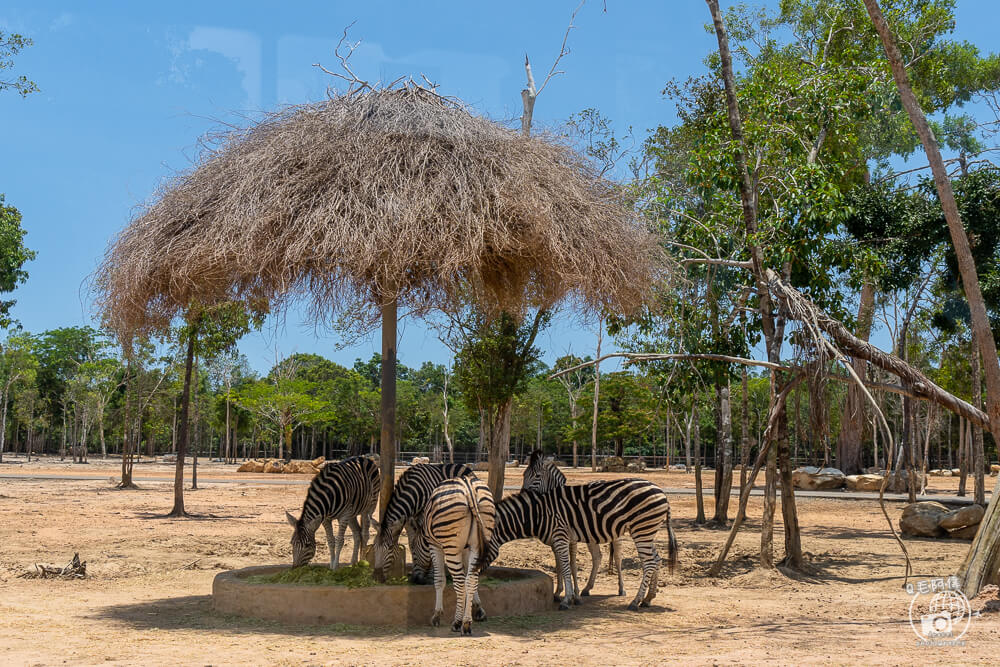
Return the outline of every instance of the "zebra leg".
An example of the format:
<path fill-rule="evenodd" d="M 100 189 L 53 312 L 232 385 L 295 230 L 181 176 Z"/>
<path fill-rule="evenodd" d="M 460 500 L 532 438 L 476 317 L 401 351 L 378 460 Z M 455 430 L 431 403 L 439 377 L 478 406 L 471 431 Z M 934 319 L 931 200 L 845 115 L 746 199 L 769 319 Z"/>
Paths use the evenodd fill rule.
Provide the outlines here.
<path fill-rule="evenodd" d="M 361 513 L 360 526 L 361 539 L 360 544 L 360 552 L 364 550 L 368 543 L 372 521 L 372 516 L 371 512 L 365 512 Z"/>
<path fill-rule="evenodd" d="M 443 553 L 438 547 L 429 545 L 435 591 L 435 605 L 434 612 L 431 618 L 431 625 L 436 627 L 440 625 L 441 618 L 443 615 L 443 592 L 446 581 L 446 573 Z"/>
<path fill-rule="evenodd" d="M 555 552 L 557 564 L 557 573 L 562 580 L 565 587 L 565 593 L 559 604 L 559 610 L 568 610 L 575 594 L 570 571 L 569 559 L 569 542 L 564 539 L 558 539 L 553 546 L 553 551 Z"/>
<path fill-rule="evenodd" d="M 600 545 L 596 543 L 588 543 L 587 545 L 592 561 L 591 571 L 585 588 L 581 592 L 581 596 L 589 596 L 598 574 L 602 559 Z"/>
<path fill-rule="evenodd" d="M 357 563 L 359 559 L 361 546 L 361 528 L 356 516 L 351 516 L 348 523 L 352 533 L 353 549 L 351 561 L 351 565 Z"/>
<path fill-rule="evenodd" d="M 618 581 L 618 596 L 625 596 L 625 591 L 622 567 L 621 568 L 622 552 L 622 545 L 621 541 L 616 539 L 612 541 L 610 546 L 613 556 L 615 570 L 617 571 Z"/>
<path fill-rule="evenodd" d="M 477 559 L 477 552 L 474 547 L 470 547 L 468 551 L 468 563 L 464 591 L 464 610 L 462 620 L 462 635 L 471 635 L 471 628 L 473 617 L 472 611 L 474 604 L 474 600 L 478 593 L 478 572 L 474 566 Z"/>
<path fill-rule="evenodd" d="M 656 565 L 654 558 L 656 554 L 653 542 L 644 542 L 636 542 L 637 551 L 642 562 L 642 571 L 639 588 L 636 596 L 628 606 L 629 610 L 637 610 L 645 596 L 654 572 Z"/>
<path fill-rule="evenodd" d="M 336 539 L 332 523 L 333 519 L 329 517 L 323 520 L 323 526 L 326 534 L 329 552 L 330 554 L 330 564 L 329 566 L 331 570 L 336 570 L 339 565 L 339 551 L 336 544 Z"/>
<path fill-rule="evenodd" d="M 473 598 L 472 611 L 472 617 L 474 621 L 479 622 L 485 621 L 487 619 L 487 615 L 482 606 L 478 590 L 478 574 L 477 577 L 477 583 Z"/>
<path fill-rule="evenodd" d="M 555 559 L 556 588 L 553 595 L 554 601 L 558 602 L 562 599 L 563 581 L 560 565 L 560 558 L 554 546 L 553 548 L 553 552 Z"/>
<path fill-rule="evenodd" d="M 574 542 L 569 542 L 569 565 L 573 587 L 572 594 L 572 604 L 581 604 L 579 593 L 579 586 L 577 576 L 577 551 L 578 543 Z"/>
<path fill-rule="evenodd" d="M 653 560 L 654 562 L 649 585 L 647 593 L 640 605 L 641 606 L 646 607 L 650 606 L 651 600 L 656 596 L 658 589 L 658 577 L 661 559 L 654 548 L 653 555 Z"/>
<path fill-rule="evenodd" d="M 452 576 L 456 600 L 456 609 L 452 626 L 452 630 L 456 632 L 463 631 L 463 620 L 465 612 L 465 591 L 466 581 L 465 572 L 467 565 L 463 557 L 464 553 L 451 553 L 446 555 L 449 570 Z"/>
<path fill-rule="evenodd" d="M 338 520 L 338 529 L 335 540 L 335 555 L 331 553 L 331 569 L 336 569 L 339 567 L 340 557 L 345 540 L 345 536 L 348 525 L 347 522 Z"/>

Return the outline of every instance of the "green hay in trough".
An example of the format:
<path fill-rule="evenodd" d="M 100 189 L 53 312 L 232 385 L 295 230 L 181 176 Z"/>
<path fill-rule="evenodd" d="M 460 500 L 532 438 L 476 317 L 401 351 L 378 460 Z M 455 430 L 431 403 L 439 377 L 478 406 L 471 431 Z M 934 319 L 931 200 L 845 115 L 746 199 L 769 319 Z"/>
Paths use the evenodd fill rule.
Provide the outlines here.
<path fill-rule="evenodd" d="M 253 575 L 246 578 L 247 582 L 257 584 L 282 584 L 324 586 L 344 586 L 350 588 L 358 588 L 369 587 L 378 585 L 374 578 L 369 562 L 363 560 L 354 565 L 340 567 L 336 570 L 332 570 L 325 566 L 315 565 L 308 565 L 296 568 L 285 569 L 273 574 L 265 575 Z M 386 579 L 386 583 L 390 585 L 404 585 L 409 583 L 408 578 L 404 577 Z"/>

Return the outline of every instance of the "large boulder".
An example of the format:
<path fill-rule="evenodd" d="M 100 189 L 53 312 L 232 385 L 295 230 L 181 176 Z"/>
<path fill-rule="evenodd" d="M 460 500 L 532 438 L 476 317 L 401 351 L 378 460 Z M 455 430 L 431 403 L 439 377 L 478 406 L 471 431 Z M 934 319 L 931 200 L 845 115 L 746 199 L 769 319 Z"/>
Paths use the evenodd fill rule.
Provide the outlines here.
<path fill-rule="evenodd" d="M 842 471 L 834 468 L 818 468 L 811 466 L 806 466 L 794 470 L 792 475 L 793 481 L 793 486 L 807 490 L 824 490 L 840 488 L 846 484 L 846 477 Z"/>
<path fill-rule="evenodd" d="M 519 461 L 515 459 L 506 462 L 506 467 L 510 467 L 517 468 L 520 466 Z"/>
<path fill-rule="evenodd" d="M 938 525 L 942 528 L 951 531 L 971 526 L 977 526 L 983 518 L 985 511 L 983 507 L 977 504 L 973 504 L 949 512 L 940 520 Z"/>
<path fill-rule="evenodd" d="M 314 467 L 318 469 L 322 467 L 325 463 L 325 456 L 319 456 L 311 462 Z"/>
<path fill-rule="evenodd" d="M 610 472 L 619 473 L 626 472 L 626 465 L 624 459 L 620 457 L 608 457 L 603 460 L 601 467 L 602 472 Z"/>
<path fill-rule="evenodd" d="M 850 475 L 846 477 L 846 485 L 848 490 L 857 491 L 878 491 L 881 487 L 884 477 L 876 474 L 866 474 L 862 475 Z"/>
<path fill-rule="evenodd" d="M 955 539 L 968 540 L 973 540 L 978 532 L 979 524 L 975 524 L 947 532 L 947 537 Z"/>
<path fill-rule="evenodd" d="M 262 471 L 266 473 L 282 473 L 284 469 L 284 465 L 282 461 L 273 459 L 268 459 L 264 464 Z"/>
<path fill-rule="evenodd" d="M 645 462 L 641 459 L 629 462 L 626 467 L 627 472 L 632 473 L 644 472 L 646 470 L 646 466 Z"/>
<path fill-rule="evenodd" d="M 484 461 L 482 462 L 478 462 L 473 465 L 473 470 L 479 472 L 487 472 L 489 469 L 489 463 Z"/>
<path fill-rule="evenodd" d="M 994 476 L 997 476 L 1000 472 L 1000 465 L 996 464 L 992 464 L 990 467 L 990 474 Z"/>
<path fill-rule="evenodd" d="M 940 537 L 945 535 L 946 531 L 939 525 L 942 518 L 949 513 L 949 509 L 940 503 L 929 501 L 923 501 L 907 505 L 903 510 L 899 525 L 901 531 L 904 535 L 922 537 Z"/>
<path fill-rule="evenodd" d="M 948 469 L 945 469 L 941 471 L 941 476 L 948 477 L 954 476 L 955 474 L 952 470 Z"/>
<path fill-rule="evenodd" d="M 295 460 L 287 463 L 283 466 L 282 472 L 288 474 L 309 474 L 314 475 L 318 472 L 318 468 L 313 465 L 311 461 L 305 461 Z"/>
<path fill-rule="evenodd" d="M 428 464 L 430 463 L 430 458 L 422 456 L 417 456 L 412 459 L 411 465 Z"/>
<path fill-rule="evenodd" d="M 237 472 L 261 473 L 264 469 L 264 464 L 262 461 L 254 460 L 249 460 L 238 466 Z"/>

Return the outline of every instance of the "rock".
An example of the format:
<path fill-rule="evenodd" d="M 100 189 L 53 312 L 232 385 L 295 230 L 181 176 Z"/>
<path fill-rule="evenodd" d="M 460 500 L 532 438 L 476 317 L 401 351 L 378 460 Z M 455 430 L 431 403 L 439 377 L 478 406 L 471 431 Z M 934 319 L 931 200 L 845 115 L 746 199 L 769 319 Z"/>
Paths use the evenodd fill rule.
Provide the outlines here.
<path fill-rule="evenodd" d="M 488 462 L 478 462 L 473 465 L 473 470 L 479 472 L 485 472 L 489 470 L 489 466 Z"/>
<path fill-rule="evenodd" d="M 269 459 L 264 464 L 262 472 L 269 473 L 282 473 L 284 468 L 284 464 L 279 460 Z"/>
<path fill-rule="evenodd" d="M 848 490 L 859 491 L 878 491 L 881 487 L 884 478 L 880 475 L 872 474 L 865 474 L 863 475 L 851 475 L 846 477 L 846 485 Z"/>
<path fill-rule="evenodd" d="M 295 460 L 284 464 L 281 472 L 288 474 L 308 474 L 315 475 L 319 470 L 313 465 L 311 461 L 303 461 Z"/>
<path fill-rule="evenodd" d="M 1000 474 L 1000 465 L 996 464 L 992 464 L 990 467 L 990 474 L 994 476 Z"/>
<path fill-rule="evenodd" d="M 942 476 L 943 472 L 941 469 L 932 469 L 928 471 L 928 475 L 931 476 Z"/>
<path fill-rule="evenodd" d="M 834 468 L 825 468 L 821 469 L 811 466 L 795 469 L 792 474 L 793 486 L 807 490 L 823 490 L 840 488 L 846 484 L 846 477 L 842 471 Z"/>
<path fill-rule="evenodd" d="M 634 473 L 642 472 L 646 470 L 646 465 L 644 461 L 640 459 L 640 460 L 629 462 L 626 467 L 627 472 Z"/>
<path fill-rule="evenodd" d="M 669 466 L 669 470 L 682 471 L 686 471 L 687 467 L 683 464 L 673 464 Z"/>
<path fill-rule="evenodd" d="M 950 477 L 954 475 L 953 471 L 951 470 L 947 470 L 947 469 L 941 471 L 941 476 L 948 477 Z"/>
<path fill-rule="evenodd" d="M 945 535 L 946 531 L 939 526 L 940 520 L 949 513 L 948 508 L 940 503 L 928 501 L 923 501 L 907 505 L 903 510 L 899 524 L 902 534 L 911 536 L 926 537 L 940 537 Z"/>
<path fill-rule="evenodd" d="M 253 460 L 248 460 L 242 464 L 238 467 L 237 472 L 262 472 L 263 468 L 263 464 L 261 462 Z"/>
<path fill-rule="evenodd" d="M 601 467 L 602 472 L 626 472 L 626 465 L 624 459 L 620 457 L 608 457 L 603 460 Z"/>
<path fill-rule="evenodd" d="M 878 466 L 871 466 L 863 470 L 864 474 L 873 474 L 884 475 L 884 471 Z"/>
<path fill-rule="evenodd" d="M 431 463 L 429 457 L 417 456 L 412 459 L 411 465 L 427 464 Z"/>
<path fill-rule="evenodd" d="M 979 525 L 975 524 L 947 532 L 947 537 L 955 539 L 968 540 L 973 540 L 978 532 Z"/>
<path fill-rule="evenodd" d="M 979 524 L 983 517 L 985 512 L 984 508 L 976 503 L 947 513 L 940 521 L 938 525 L 942 528 L 951 531 L 971 526 L 975 526 Z"/>
<path fill-rule="evenodd" d="M 960 475 L 961 471 L 959 468 L 954 468 L 951 470 L 952 476 L 956 476 Z"/>
<path fill-rule="evenodd" d="M 325 463 L 325 456 L 321 456 L 311 461 L 312 465 L 318 469 L 322 467 Z"/>
<path fill-rule="evenodd" d="M 507 461 L 506 463 L 506 467 L 510 467 L 517 468 L 519 467 L 519 462 L 515 459 L 516 460 Z"/>

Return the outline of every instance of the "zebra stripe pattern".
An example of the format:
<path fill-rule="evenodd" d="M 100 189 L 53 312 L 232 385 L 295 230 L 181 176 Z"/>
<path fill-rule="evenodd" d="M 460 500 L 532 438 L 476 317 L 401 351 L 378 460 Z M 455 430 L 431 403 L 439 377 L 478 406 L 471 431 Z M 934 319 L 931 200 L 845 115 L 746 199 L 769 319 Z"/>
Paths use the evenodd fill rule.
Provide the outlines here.
<path fill-rule="evenodd" d="M 553 548 L 557 561 L 557 571 L 568 591 L 560 605 L 560 609 L 567 609 L 574 594 L 569 569 L 569 542 L 577 541 L 599 544 L 622 538 L 626 533 L 631 536 L 642 562 L 642 573 L 636 597 L 629 605 L 630 610 L 648 605 L 657 593 L 660 557 L 656 549 L 655 536 L 665 522 L 668 534 L 668 566 L 672 573 L 676 563 L 677 551 L 676 540 L 670 524 L 669 502 L 662 489 L 646 480 L 626 479 L 564 486 L 543 494 L 530 491 L 523 491 L 503 499 L 497 506 L 497 519 L 489 552 L 489 563 L 497 556 L 501 545 L 511 540 L 535 537 Z"/>
<path fill-rule="evenodd" d="M 406 526 L 413 562 L 411 580 L 415 583 L 428 583 L 427 576 L 431 570 L 430 554 L 424 541 L 422 526 L 424 510 L 434 489 L 446 479 L 465 477 L 477 478 L 468 465 L 448 463 L 444 464 L 418 464 L 407 469 L 395 484 L 392 495 L 382 513 L 382 520 L 374 541 L 374 571 L 376 578 L 384 579 L 385 574 L 392 566 L 395 555 L 395 549 L 402 529 Z"/>
<path fill-rule="evenodd" d="M 478 582 L 495 524 L 496 506 L 487 485 L 473 476 L 444 480 L 432 493 L 423 515 L 423 534 L 431 555 L 435 590 L 435 609 L 430 623 L 437 627 L 443 614 L 443 594 L 447 572 L 451 573 L 456 597 L 456 608 L 452 629 L 470 635 L 473 617 L 478 621 L 485 620 L 486 616 L 482 609 L 478 594 Z"/>
<path fill-rule="evenodd" d="M 552 459 L 544 459 L 541 449 L 531 453 L 523 475 L 522 488 L 545 493 L 553 489 L 566 486 L 566 478 Z M 621 547 L 617 540 L 610 542 L 608 574 L 612 574 L 616 570 L 618 577 L 618 595 L 625 595 L 623 574 L 621 570 Z M 591 558 L 591 571 L 586 585 L 579 594 L 589 596 L 600 568 L 602 557 L 600 546 L 595 543 L 587 543 Z M 570 544 L 569 551 L 570 569 L 575 590 L 579 590 L 577 575 L 577 551 L 575 542 Z M 563 579 L 558 576 L 555 597 L 559 601 L 563 585 Z M 574 595 L 573 601 L 579 604 L 579 597 Z"/>
<path fill-rule="evenodd" d="M 294 529 L 291 541 L 293 552 L 293 568 L 308 564 L 315 556 L 316 544 L 315 534 L 321 522 L 325 527 L 330 554 L 330 569 L 337 569 L 347 527 L 351 527 L 354 543 L 351 563 L 355 563 L 368 540 L 370 526 L 380 487 L 380 476 L 378 466 L 370 457 L 352 457 L 339 462 L 331 462 L 322 467 L 310 484 L 300 517 L 296 519 L 286 511 L 286 519 Z M 334 534 L 332 523 L 335 518 L 338 522 L 338 533 Z"/>

